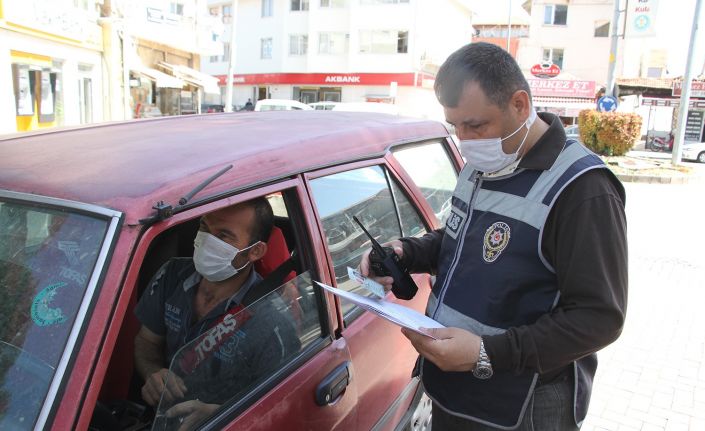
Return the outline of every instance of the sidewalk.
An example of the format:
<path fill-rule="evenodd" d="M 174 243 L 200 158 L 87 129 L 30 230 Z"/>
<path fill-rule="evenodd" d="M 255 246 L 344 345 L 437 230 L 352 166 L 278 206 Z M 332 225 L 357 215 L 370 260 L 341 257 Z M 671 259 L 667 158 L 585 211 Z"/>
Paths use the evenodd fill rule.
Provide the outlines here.
<path fill-rule="evenodd" d="M 678 185 L 626 184 L 630 256 L 630 280 L 628 314 L 622 335 L 616 342 L 599 353 L 600 361 L 589 412 L 582 430 L 641 431 L 705 430 L 705 265 L 702 249 L 705 244 L 705 231 L 697 224 L 690 224 L 687 220 L 705 220 L 705 206 L 701 203 L 705 194 L 705 184 Z"/>
<path fill-rule="evenodd" d="M 665 184 L 684 184 L 700 182 L 705 182 L 705 164 L 688 161 L 682 161 L 679 166 L 671 165 L 672 153 L 656 152 L 644 150 L 644 143 L 640 142 L 624 156 L 618 157 L 607 157 L 606 160 L 620 180 L 624 182 L 656 183 Z"/>

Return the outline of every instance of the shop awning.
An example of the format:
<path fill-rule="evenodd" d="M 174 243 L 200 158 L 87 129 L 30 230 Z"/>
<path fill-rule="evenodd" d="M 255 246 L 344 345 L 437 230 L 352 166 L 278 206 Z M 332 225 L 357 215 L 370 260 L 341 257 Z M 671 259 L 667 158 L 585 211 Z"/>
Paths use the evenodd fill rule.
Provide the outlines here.
<path fill-rule="evenodd" d="M 163 72 L 145 66 L 140 63 L 134 64 L 129 68 L 132 72 L 146 77 L 154 81 L 158 88 L 173 88 L 182 89 L 184 84 L 182 80 L 173 76 L 167 74 Z"/>
<path fill-rule="evenodd" d="M 592 99 L 584 98 L 566 97 L 532 96 L 533 106 L 541 111 L 548 111 L 560 116 L 573 117 L 577 117 L 580 111 L 586 109 L 595 109 L 597 103 Z"/>
<path fill-rule="evenodd" d="M 195 86 L 203 88 L 204 92 L 207 93 L 220 94 L 219 85 L 218 87 L 219 79 L 209 75 L 188 67 L 180 65 L 174 65 L 164 62 L 160 62 L 159 66 L 170 72 L 175 76 Z"/>

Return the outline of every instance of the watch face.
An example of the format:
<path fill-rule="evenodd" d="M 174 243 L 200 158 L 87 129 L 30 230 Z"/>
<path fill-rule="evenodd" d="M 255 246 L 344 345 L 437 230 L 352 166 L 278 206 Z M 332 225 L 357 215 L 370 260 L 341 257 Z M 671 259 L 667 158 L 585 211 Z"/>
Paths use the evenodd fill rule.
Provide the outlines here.
<path fill-rule="evenodd" d="M 473 374 L 476 378 L 481 379 L 486 379 L 490 378 L 493 374 L 492 368 L 490 367 L 478 365 L 473 371 Z"/>

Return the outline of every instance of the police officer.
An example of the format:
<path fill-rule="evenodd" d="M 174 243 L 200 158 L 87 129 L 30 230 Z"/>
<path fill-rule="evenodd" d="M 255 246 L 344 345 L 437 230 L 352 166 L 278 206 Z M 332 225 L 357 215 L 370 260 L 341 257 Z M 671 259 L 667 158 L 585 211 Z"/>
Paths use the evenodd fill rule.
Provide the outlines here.
<path fill-rule="evenodd" d="M 433 401 L 433 429 L 454 430 L 512 429 L 531 430 L 577 430 L 587 413 L 592 381 L 597 365 L 595 352 L 614 341 L 620 335 L 626 311 L 627 289 L 627 248 L 624 188 L 600 159 L 577 141 L 567 141 L 560 118 L 548 113 L 537 115 L 532 106 L 529 86 L 516 62 L 505 50 L 490 44 L 474 43 L 455 51 L 440 68 L 435 83 L 436 95 L 460 142 L 458 146 L 467 163 L 460 173 L 445 227 L 419 238 L 406 238 L 390 243 L 412 271 L 438 274 L 427 307 L 427 314 L 447 327 L 431 331 L 436 339 L 403 330 L 420 355 L 419 369 L 426 392 Z M 368 253 L 360 264 L 363 274 L 370 274 Z M 383 277 L 378 279 L 390 288 L 392 279 Z"/>

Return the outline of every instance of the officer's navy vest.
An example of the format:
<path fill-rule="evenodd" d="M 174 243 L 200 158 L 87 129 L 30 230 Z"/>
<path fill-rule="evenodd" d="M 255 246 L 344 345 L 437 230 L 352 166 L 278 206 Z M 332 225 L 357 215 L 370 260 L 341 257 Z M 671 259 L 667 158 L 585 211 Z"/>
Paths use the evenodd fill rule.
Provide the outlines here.
<path fill-rule="evenodd" d="M 589 170 L 606 167 L 601 159 L 576 141 L 568 141 L 552 167 L 547 171 L 519 169 L 510 175 L 487 179 L 467 166 L 461 171 L 452 200 L 452 209 L 447 221 L 438 264 L 438 276 L 428 303 L 427 314 L 446 326 L 463 328 L 479 335 L 501 334 L 509 328 L 532 324 L 558 304 L 559 292 L 554 269 L 541 253 L 541 239 L 545 222 L 553 205 L 563 189 L 575 179 Z M 426 392 L 438 405 L 449 413 L 502 429 L 513 429 L 520 424 L 537 382 L 538 375 L 530 370 L 519 375 L 497 370 L 489 380 L 476 379 L 471 372 L 444 372 L 429 361 L 423 361 L 421 372 Z M 574 363 L 575 378 L 574 413 L 577 423 L 581 423 L 587 411 L 592 381 L 597 364 L 595 354 Z"/>

